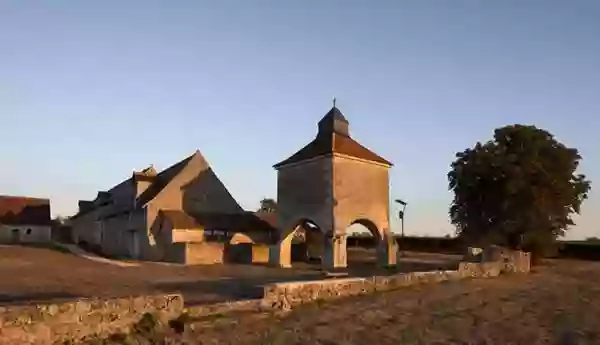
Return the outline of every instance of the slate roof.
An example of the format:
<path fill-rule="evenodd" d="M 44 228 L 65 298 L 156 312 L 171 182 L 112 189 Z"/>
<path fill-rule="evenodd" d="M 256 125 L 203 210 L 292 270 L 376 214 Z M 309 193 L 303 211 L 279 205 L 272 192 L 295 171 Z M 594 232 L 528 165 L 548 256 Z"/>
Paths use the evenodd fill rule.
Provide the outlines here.
<path fill-rule="evenodd" d="M 34 225 L 47 226 L 51 225 L 50 202 L 48 199 L 33 198 L 14 196 L 0 196 L 0 224 L 13 225 Z"/>
<path fill-rule="evenodd" d="M 144 205 L 155 198 L 166 186 L 166 185 L 182 171 L 193 157 L 201 153 L 197 150 L 194 154 L 164 170 L 155 176 L 152 183 L 138 198 L 136 204 L 140 207 Z"/>
<path fill-rule="evenodd" d="M 247 212 L 231 214 L 211 212 L 197 213 L 189 213 L 179 210 L 161 210 L 159 213 L 170 221 L 174 229 L 200 229 L 225 230 L 239 232 L 254 232 L 259 231 L 272 232 L 276 231 L 276 228 L 252 212 Z"/>
<path fill-rule="evenodd" d="M 315 139 L 287 159 L 280 162 L 273 166 L 276 169 L 285 165 L 295 163 L 321 156 L 330 155 L 334 153 L 342 154 L 370 161 L 392 166 L 393 164 L 357 142 L 351 138 L 347 130 L 336 130 L 335 121 L 343 122 L 338 128 L 348 124 L 348 122 L 339 109 L 334 107 L 329 111 L 319 123 L 319 132 Z"/>

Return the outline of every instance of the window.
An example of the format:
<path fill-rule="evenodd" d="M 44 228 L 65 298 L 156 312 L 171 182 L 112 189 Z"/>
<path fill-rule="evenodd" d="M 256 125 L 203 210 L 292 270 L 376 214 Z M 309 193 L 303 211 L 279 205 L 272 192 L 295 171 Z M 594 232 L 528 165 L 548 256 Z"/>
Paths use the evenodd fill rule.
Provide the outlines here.
<path fill-rule="evenodd" d="M 26 234 L 29 235 L 30 235 L 32 231 L 31 228 L 29 228 L 26 230 Z"/>

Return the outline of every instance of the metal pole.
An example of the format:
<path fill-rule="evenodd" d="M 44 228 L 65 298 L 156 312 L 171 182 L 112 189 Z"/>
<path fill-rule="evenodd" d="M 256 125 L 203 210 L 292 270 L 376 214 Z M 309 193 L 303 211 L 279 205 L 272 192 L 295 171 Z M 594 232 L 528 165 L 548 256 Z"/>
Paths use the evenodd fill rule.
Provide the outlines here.
<path fill-rule="evenodd" d="M 403 206 L 403 208 L 401 222 L 401 241 L 402 245 L 400 249 L 400 256 L 404 256 L 404 249 L 403 251 L 404 245 L 405 234 L 404 229 L 404 223 L 406 204 L 403 205 Z"/>
<path fill-rule="evenodd" d="M 401 220 L 401 245 L 399 246 L 400 252 L 400 256 L 403 256 L 404 235 L 404 223 L 405 211 L 407 203 L 404 201 L 400 199 L 396 199 L 395 202 L 401 204 L 403 208 L 402 207 L 402 211 L 399 211 L 399 216 Z"/>

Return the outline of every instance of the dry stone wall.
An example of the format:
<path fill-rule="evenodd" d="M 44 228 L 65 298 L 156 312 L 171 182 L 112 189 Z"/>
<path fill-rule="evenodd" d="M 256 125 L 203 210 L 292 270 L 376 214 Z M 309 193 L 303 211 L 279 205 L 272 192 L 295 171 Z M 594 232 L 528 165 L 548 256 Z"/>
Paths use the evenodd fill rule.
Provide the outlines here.
<path fill-rule="evenodd" d="M 312 281 L 277 283 L 265 286 L 264 292 L 263 303 L 271 308 L 282 309 L 289 309 L 295 305 L 311 302 L 315 300 L 336 298 L 371 293 L 377 291 L 387 291 L 418 284 L 433 283 L 471 278 L 484 278 L 495 277 L 503 273 L 529 272 L 522 267 L 502 261 L 492 262 L 460 262 L 458 270 L 418 272 L 405 273 L 387 276 L 378 276 L 363 278 L 352 278 Z"/>
<path fill-rule="evenodd" d="M 485 254 L 480 262 L 461 262 L 457 270 L 402 273 L 388 276 L 377 276 L 362 278 L 329 279 L 316 281 L 290 282 L 265 285 L 263 298 L 259 300 L 237 301 L 198 306 L 185 310 L 183 297 L 177 294 L 171 295 L 143 296 L 112 299 L 86 299 L 54 304 L 15 306 L 0 306 L 0 345 L 53 344 L 79 340 L 89 336 L 105 337 L 111 334 L 125 332 L 146 313 L 151 313 L 164 322 L 185 313 L 195 316 L 201 316 L 236 311 L 288 310 L 295 305 L 307 303 L 317 300 L 364 294 L 380 291 L 387 291 L 413 285 L 465 279 L 495 277 L 503 273 L 517 273 L 530 272 L 529 253 L 507 253 L 501 254 Z"/>
<path fill-rule="evenodd" d="M 50 344 L 61 343 L 65 341 L 75 341 L 92 335 L 105 336 L 119 332 L 125 332 L 146 313 L 152 313 L 160 319 L 165 320 L 174 318 L 181 314 L 183 307 L 183 297 L 179 295 L 161 295 L 159 296 L 145 296 L 105 300 L 101 299 L 81 299 L 76 301 L 54 304 L 0 307 L 0 344 L 5 345 Z"/>

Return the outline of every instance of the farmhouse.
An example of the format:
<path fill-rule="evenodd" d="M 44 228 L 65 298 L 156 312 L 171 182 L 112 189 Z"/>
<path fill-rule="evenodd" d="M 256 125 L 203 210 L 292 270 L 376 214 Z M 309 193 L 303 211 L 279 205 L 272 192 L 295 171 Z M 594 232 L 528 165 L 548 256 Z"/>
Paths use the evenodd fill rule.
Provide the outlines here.
<path fill-rule="evenodd" d="M 51 226 L 50 203 L 49 199 L 44 199 L 15 196 L 0 196 L 0 243 L 37 243 L 50 241 L 51 237 Z"/>
<path fill-rule="evenodd" d="M 171 255 L 181 256 L 172 250 L 182 247 L 184 251 L 192 247 L 196 250 L 203 250 L 208 247 L 198 245 L 208 241 L 244 243 L 269 242 L 275 231 L 271 226 L 253 213 L 244 211 L 217 176 L 200 152 L 196 152 L 190 156 L 159 173 L 152 167 L 139 171 L 135 171 L 129 178 L 106 191 L 99 191 L 95 199 L 90 201 L 79 200 L 79 211 L 72 219 L 74 242 L 99 250 L 107 255 L 149 260 L 172 260 Z"/>

